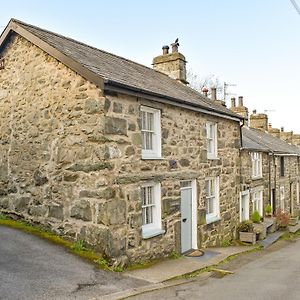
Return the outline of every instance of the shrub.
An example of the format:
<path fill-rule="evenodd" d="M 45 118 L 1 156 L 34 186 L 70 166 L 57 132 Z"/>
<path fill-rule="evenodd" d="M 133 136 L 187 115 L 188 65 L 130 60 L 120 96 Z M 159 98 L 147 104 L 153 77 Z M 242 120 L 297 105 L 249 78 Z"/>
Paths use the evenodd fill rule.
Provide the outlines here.
<path fill-rule="evenodd" d="M 269 216 L 270 215 L 272 214 L 272 208 L 270 204 L 268 204 L 265 208 L 265 214 Z"/>
<path fill-rule="evenodd" d="M 252 213 L 251 217 L 251 221 L 252 219 L 253 223 L 260 223 L 261 221 L 261 217 L 258 211 L 256 210 Z"/>
<path fill-rule="evenodd" d="M 237 229 L 238 232 L 253 232 L 253 222 L 251 221 L 245 221 L 241 222 L 238 226 Z"/>
<path fill-rule="evenodd" d="M 277 209 L 275 214 L 277 223 L 280 227 L 284 228 L 288 226 L 290 219 L 290 214 L 287 212 L 281 209 Z"/>

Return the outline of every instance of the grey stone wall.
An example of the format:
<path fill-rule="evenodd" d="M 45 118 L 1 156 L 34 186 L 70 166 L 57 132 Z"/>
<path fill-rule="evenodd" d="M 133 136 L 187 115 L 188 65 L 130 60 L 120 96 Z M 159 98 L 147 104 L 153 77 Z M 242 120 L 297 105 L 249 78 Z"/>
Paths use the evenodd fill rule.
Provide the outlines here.
<path fill-rule="evenodd" d="M 197 179 L 198 223 L 198 247 L 218 246 L 222 241 L 234 237 L 235 227 L 238 221 L 239 194 L 240 190 L 239 124 L 236 122 L 148 101 L 144 99 L 113 93 L 103 95 L 102 91 L 21 37 L 15 36 L 4 51 L 6 67 L 0 71 L 0 127 L 0 207 L 2 211 L 19 213 L 29 221 L 43 223 L 59 233 L 78 239 L 82 239 L 110 257 L 128 256 L 132 262 L 167 255 L 173 250 L 180 251 L 180 180 Z M 151 180 L 162 182 L 162 224 L 166 234 L 145 240 L 141 236 L 141 212 L 140 183 Z M 146 105 L 161 109 L 163 160 L 141 160 L 140 105 Z M 205 213 L 205 177 L 220 176 L 220 198 L 221 220 L 206 226 L 204 217 Z M 218 160 L 206 160 L 206 136 L 205 125 L 207 121 L 218 122 Z"/>

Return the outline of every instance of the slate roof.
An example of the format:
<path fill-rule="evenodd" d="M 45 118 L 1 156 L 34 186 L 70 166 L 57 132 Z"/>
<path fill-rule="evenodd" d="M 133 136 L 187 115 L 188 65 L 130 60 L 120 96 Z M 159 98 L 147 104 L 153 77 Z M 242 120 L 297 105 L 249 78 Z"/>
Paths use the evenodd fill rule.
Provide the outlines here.
<path fill-rule="evenodd" d="M 205 97 L 198 92 L 187 86 L 177 81 L 162 73 L 127 59 L 95 48 L 67 37 L 45 30 L 35 26 L 24 23 L 18 20 L 13 19 L 10 21 L 15 23 L 62 53 L 78 62 L 83 66 L 107 81 L 108 82 L 122 85 L 129 89 L 132 88 L 142 92 L 170 99 L 175 102 L 185 103 L 191 106 L 195 106 L 206 110 L 219 113 L 239 119 L 243 118 L 225 107 L 214 103 L 210 99 Z"/>
<path fill-rule="evenodd" d="M 242 141 L 243 149 L 255 150 L 265 152 L 273 152 L 277 154 L 289 154 L 300 155 L 300 148 L 289 144 L 279 138 L 275 137 L 268 133 L 257 129 L 251 128 L 244 126 L 242 129 Z"/>

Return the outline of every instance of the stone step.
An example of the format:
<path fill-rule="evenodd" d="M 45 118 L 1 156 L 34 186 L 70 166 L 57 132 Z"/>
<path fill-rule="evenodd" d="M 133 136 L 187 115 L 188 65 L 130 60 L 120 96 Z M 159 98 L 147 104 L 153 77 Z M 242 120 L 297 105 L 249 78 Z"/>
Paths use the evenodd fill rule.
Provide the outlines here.
<path fill-rule="evenodd" d="M 256 243 L 258 244 L 262 246 L 263 246 L 264 249 L 268 247 L 279 239 L 284 233 L 283 231 L 277 231 L 275 232 L 267 235 L 267 236 L 264 240 L 260 240 Z"/>
<path fill-rule="evenodd" d="M 300 228 L 300 223 L 297 224 L 293 226 L 288 226 L 289 231 L 290 233 L 294 233 L 298 231 Z"/>

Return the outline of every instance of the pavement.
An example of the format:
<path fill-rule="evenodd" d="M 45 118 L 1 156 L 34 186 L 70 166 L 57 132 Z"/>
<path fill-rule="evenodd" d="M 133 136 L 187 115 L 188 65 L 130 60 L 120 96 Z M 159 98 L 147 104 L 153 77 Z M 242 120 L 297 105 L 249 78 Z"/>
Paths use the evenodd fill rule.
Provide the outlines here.
<path fill-rule="evenodd" d="M 183 276 L 208 267 L 214 266 L 231 256 L 243 253 L 256 249 L 258 245 L 254 246 L 234 246 L 218 248 L 212 248 L 204 249 L 204 255 L 199 257 L 191 257 L 183 256 L 177 259 L 172 259 L 163 261 L 151 266 L 152 267 L 137 270 L 127 271 L 123 273 L 125 276 L 139 280 L 148 282 L 149 284 L 144 286 L 138 287 L 115 293 L 94 298 L 92 300 L 109 300 L 124 299 L 147 292 L 184 284 L 191 281 L 191 279 L 185 279 Z M 205 272 L 196 278 L 198 281 L 202 279 L 204 280 L 211 276 L 211 272 Z"/>

